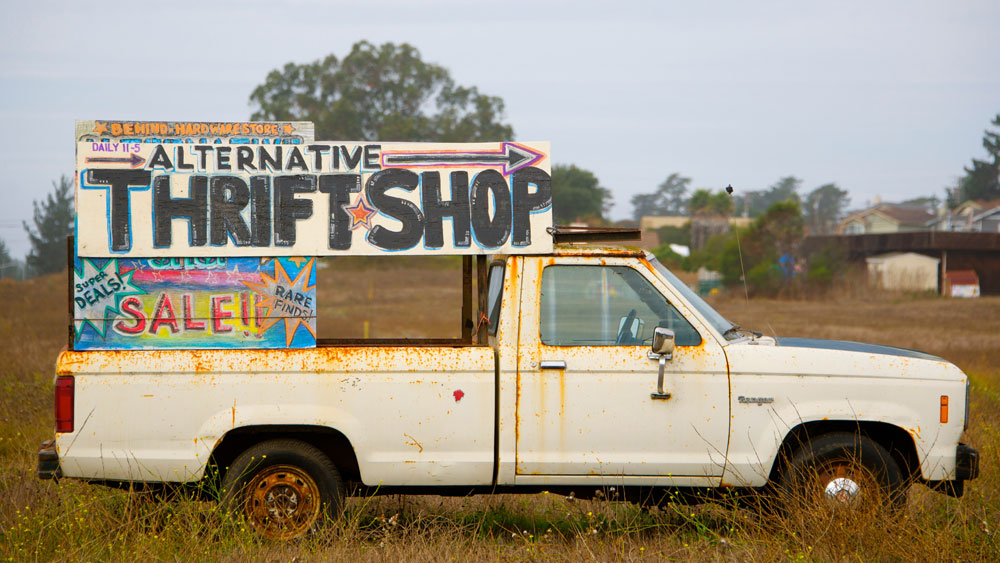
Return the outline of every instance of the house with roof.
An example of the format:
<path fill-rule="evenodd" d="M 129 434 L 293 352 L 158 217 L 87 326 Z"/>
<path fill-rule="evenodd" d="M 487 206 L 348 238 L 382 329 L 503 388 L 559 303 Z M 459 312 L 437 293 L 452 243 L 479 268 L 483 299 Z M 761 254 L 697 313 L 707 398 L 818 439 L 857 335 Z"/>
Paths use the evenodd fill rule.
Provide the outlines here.
<path fill-rule="evenodd" d="M 969 200 L 962 203 L 929 222 L 930 229 L 937 231 L 964 232 L 989 232 L 993 233 L 1000 232 L 1000 199 L 990 200 Z"/>
<path fill-rule="evenodd" d="M 836 230 L 837 235 L 873 234 L 928 230 L 928 223 L 938 217 L 924 205 L 899 204 L 879 202 L 873 206 L 863 210 L 851 213 L 841 221 Z"/>

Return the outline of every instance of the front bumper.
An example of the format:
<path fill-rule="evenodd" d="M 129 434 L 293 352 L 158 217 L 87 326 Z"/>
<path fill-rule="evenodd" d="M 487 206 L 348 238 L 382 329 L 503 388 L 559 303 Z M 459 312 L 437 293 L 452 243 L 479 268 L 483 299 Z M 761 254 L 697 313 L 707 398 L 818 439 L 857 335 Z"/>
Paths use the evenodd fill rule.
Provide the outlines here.
<path fill-rule="evenodd" d="M 978 451 L 966 444 L 959 443 L 956 454 L 956 480 L 971 480 L 979 477 L 979 455 Z"/>
<path fill-rule="evenodd" d="M 47 440 L 41 444 L 38 454 L 38 463 L 37 474 L 40 479 L 59 479 L 62 475 L 59 463 L 58 454 L 54 440 Z"/>
<path fill-rule="evenodd" d="M 979 452 L 967 444 L 960 443 L 956 450 L 956 461 L 955 480 L 931 481 L 927 481 L 926 485 L 934 490 L 956 498 L 963 496 L 965 481 L 977 478 L 979 475 Z"/>

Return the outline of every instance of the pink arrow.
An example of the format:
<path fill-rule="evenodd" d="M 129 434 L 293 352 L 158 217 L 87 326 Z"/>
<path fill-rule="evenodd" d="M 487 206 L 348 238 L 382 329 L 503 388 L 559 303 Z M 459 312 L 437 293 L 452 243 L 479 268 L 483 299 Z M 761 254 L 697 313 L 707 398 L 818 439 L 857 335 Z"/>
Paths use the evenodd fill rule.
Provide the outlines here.
<path fill-rule="evenodd" d="M 412 167 L 478 166 L 501 166 L 503 175 L 508 175 L 522 168 L 530 166 L 542 159 L 545 155 L 525 146 L 516 143 L 502 142 L 500 150 L 494 151 L 472 151 L 468 152 L 450 151 L 428 151 L 406 152 L 382 151 L 381 156 L 381 163 L 383 167 L 403 166 Z"/>

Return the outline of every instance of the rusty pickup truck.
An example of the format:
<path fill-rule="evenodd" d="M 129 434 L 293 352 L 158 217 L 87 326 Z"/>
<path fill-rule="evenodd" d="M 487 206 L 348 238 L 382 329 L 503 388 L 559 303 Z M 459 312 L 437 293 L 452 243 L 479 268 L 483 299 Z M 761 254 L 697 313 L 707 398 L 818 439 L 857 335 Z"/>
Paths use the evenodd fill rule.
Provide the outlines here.
<path fill-rule="evenodd" d="M 64 351 L 58 358 L 55 397 L 57 433 L 39 452 L 39 475 L 106 482 L 217 483 L 221 503 L 242 514 L 268 538 L 292 538 L 311 530 L 326 517 L 336 517 L 346 494 L 444 494 L 566 492 L 582 498 L 612 487 L 624 498 L 644 502 L 708 497 L 718 491 L 786 491 L 838 506 L 871 501 L 897 507 L 914 481 L 957 497 L 978 472 L 978 453 L 960 440 L 968 422 L 968 379 L 956 365 L 917 351 L 858 343 L 760 336 L 728 322 L 646 251 L 625 247 L 558 243 L 549 255 L 496 255 L 482 261 L 482 337 L 461 344 L 424 342 L 323 343 L 312 349 Z"/>

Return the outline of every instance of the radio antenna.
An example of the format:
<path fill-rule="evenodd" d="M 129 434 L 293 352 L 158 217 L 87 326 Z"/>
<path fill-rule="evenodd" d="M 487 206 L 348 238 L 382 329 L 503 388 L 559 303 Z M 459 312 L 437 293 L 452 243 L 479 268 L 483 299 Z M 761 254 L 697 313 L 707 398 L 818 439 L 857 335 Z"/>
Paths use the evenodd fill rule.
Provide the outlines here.
<path fill-rule="evenodd" d="M 739 226 L 734 226 L 738 248 L 738 253 L 740 262 L 742 279 L 744 287 L 745 301 L 746 306 L 749 307 L 748 289 L 740 242 L 739 233 Z M 733 197 L 734 188 L 729 184 L 725 189 L 731 200 L 734 204 L 735 209 L 735 204 Z"/>

